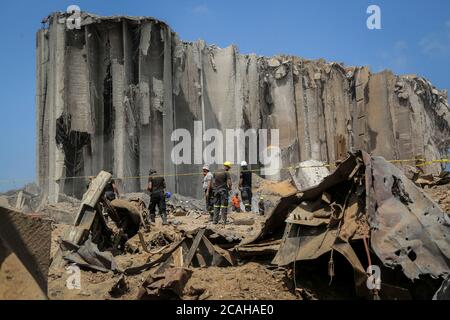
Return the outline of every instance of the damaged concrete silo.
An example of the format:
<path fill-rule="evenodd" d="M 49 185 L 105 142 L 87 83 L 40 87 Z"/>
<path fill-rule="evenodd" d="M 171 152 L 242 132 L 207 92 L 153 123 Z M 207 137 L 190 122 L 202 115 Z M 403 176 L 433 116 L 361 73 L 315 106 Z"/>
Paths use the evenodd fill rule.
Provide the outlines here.
<path fill-rule="evenodd" d="M 425 79 L 415 76 L 397 76 L 388 71 L 372 74 L 367 67 L 349 67 L 320 60 L 313 61 L 291 56 L 264 57 L 240 54 L 235 46 L 220 48 L 206 45 L 203 41 L 182 42 L 166 23 L 151 18 L 137 17 L 101 17 L 82 13 L 81 29 L 67 29 L 65 14 L 56 13 L 50 16 L 48 29 L 40 29 L 37 34 L 37 171 L 39 184 L 48 195 L 51 202 L 57 201 L 58 194 L 63 193 L 80 197 L 85 189 L 87 176 L 106 170 L 111 171 L 126 193 L 145 188 L 147 171 L 152 167 L 166 175 L 168 189 L 185 195 L 200 196 L 200 176 L 190 176 L 185 174 L 202 171 L 199 164 L 173 164 L 170 154 L 174 144 L 170 137 L 175 128 L 184 128 L 193 134 L 198 130 L 193 121 L 202 121 L 201 133 L 210 127 L 222 130 L 234 128 L 278 129 L 283 166 L 310 159 L 333 162 L 352 148 L 362 149 L 389 159 L 440 159 L 449 148 L 450 116 L 447 93 L 436 89 Z M 430 172 L 440 171 L 441 165 L 435 164 L 424 169 Z M 192 154 L 198 154 L 193 145 Z"/>

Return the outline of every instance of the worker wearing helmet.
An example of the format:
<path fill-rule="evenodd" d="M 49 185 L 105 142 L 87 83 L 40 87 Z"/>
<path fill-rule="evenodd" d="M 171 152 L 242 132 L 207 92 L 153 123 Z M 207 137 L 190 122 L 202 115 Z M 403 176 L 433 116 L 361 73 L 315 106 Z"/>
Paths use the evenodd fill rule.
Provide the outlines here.
<path fill-rule="evenodd" d="M 252 176 L 251 171 L 249 171 L 247 162 L 242 160 L 241 164 L 241 168 L 239 184 L 239 189 L 241 193 L 241 197 L 245 207 L 245 211 L 247 212 L 251 211 L 252 197 Z"/>
<path fill-rule="evenodd" d="M 219 222 L 219 212 L 221 215 L 223 225 L 227 223 L 228 204 L 228 200 L 229 192 L 232 188 L 232 184 L 231 177 L 229 171 L 231 167 L 231 163 L 227 161 L 224 164 L 224 168 L 222 171 L 218 171 L 214 172 L 213 177 L 213 185 L 215 202 L 214 207 L 214 212 L 213 223 L 216 224 Z"/>
<path fill-rule="evenodd" d="M 258 205 L 259 211 L 259 215 L 264 215 L 265 213 L 265 205 L 264 198 L 261 194 L 259 200 Z"/>
<path fill-rule="evenodd" d="M 213 222 L 214 208 L 214 198 L 212 185 L 213 175 L 210 171 L 208 165 L 204 165 L 202 170 L 203 172 L 203 189 L 205 198 L 206 208 L 209 214 L 209 222 Z"/>

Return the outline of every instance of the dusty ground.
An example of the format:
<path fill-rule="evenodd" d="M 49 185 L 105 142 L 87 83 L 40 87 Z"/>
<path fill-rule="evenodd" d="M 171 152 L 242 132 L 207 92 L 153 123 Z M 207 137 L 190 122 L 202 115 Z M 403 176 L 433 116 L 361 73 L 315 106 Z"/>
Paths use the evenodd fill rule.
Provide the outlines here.
<path fill-rule="evenodd" d="M 175 223 L 174 229 L 182 231 L 191 231 L 199 228 L 200 227 L 207 226 L 217 231 L 217 233 L 222 234 L 238 239 L 249 237 L 254 234 L 259 232 L 264 221 L 264 217 L 254 214 L 256 213 L 240 212 L 241 213 L 231 212 L 228 215 L 229 224 L 225 225 L 220 224 L 214 225 L 212 223 L 208 223 L 208 215 L 203 214 L 201 215 L 174 217 L 169 217 L 169 222 Z M 235 225 L 240 222 L 238 221 L 252 219 L 255 221 L 252 225 Z"/>
<path fill-rule="evenodd" d="M 200 289 L 204 290 L 204 299 L 295 299 L 295 295 L 288 289 L 286 272 L 272 271 L 262 264 L 250 262 L 239 266 L 231 267 L 218 267 L 190 268 L 194 272 L 185 287 L 185 299 L 191 298 L 189 292 Z M 106 273 L 81 270 L 81 289 L 68 289 L 66 282 L 72 274 L 64 268 L 51 268 L 49 276 L 49 298 L 59 300 L 75 299 L 92 299 L 96 300 L 111 299 L 135 299 L 141 286 L 149 274 L 156 272 L 156 267 L 137 275 L 125 277 L 129 290 L 120 297 L 112 297 L 109 291 L 119 279 L 120 275 L 110 272 Z M 144 234 L 145 241 L 147 241 L 161 232 L 165 234 L 176 238 L 181 230 L 186 231 L 193 230 L 201 226 L 208 225 L 206 215 L 199 217 L 171 217 L 169 221 L 181 221 L 179 225 L 161 226 L 159 218 L 150 232 Z M 153 255 L 139 250 L 138 254 L 127 253 L 115 257 L 117 263 L 121 269 L 144 264 L 149 257 L 157 258 L 158 254 Z M 240 238 L 246 235 L 251 235 L 250 230 L 253 226 L 229 225 L 209 226 L 219 233 L 233 235 Z M 55 225 L 53 232 L 52 254 L 54 254 L 58 247 L 57 240 L 65 231 L 69 227 L 66 225 Z M 252 213 L 234 213 L 230 215 L 236 219 L 252 217 L 260 223 L 261 218 Z M 129 242 L 137 247 L 141 246 L 136 238 L 132 238 Z"/>
<path fill-rule="evenodd" d="M 445 185 L 437 186 L 436 186 L 432 188 L 426 188 L 425 190 L 428 195 L 431 196 L 432 199 L 437 202 L 444 211 L 450 214 L 450 184 Z"/>
<path fill-rule="evenodd" d="M 295 295 L 289 290 L 285 283 L 285 279 L 282 274 L 271 271 L 262 265 L 257 263 L 250 262 L 241 266 L 224 268 L 212 267 L 200 269 L 196 269 L 187 284 L 185 291 L 189 291 L 191 287 L 196 288 L 205 288 L 207 299 L 220 300 L 224 299 L 227 300 L 239 299 L 246 300 L 291 300 L 296 299 Z"/>
<path fill-rule="evenodd" d="M 192 276 L 186 285 L 183 298 L 192 299 L 191 292 L 198 290 L 205 291 L 201 299 L 295 299 L 295 296 L 289 288 L 290 284 L 285 271 L 275 270 L 269 266 L 254 262 L 250 262 L 241 265 L 230 267 L 218 267 L 190 268 L 193 272 Z M 163 226 L 158 216 L 150 231 L 142 233 L 147 243 L 163 235 L 166 240 L 174 241 L 180 238 L 183 233 L 194 231 L 205 226 L 232 243 L 236 244 L 246 237 L 251 237 L 260 231 L 265 218 L 252 212 L 230 212 L 228 216 L 229 224 L 225 225 L 221 224 L 215 225 L 208 222 L 208 215 L 197 210 L 186 210 L 185 215 L 174 215 L 174 209 L 168 215 L 169 225 Z M 109 292 L 119 279 L 121 275 L 110 272 L 106 273 L 81 270 L 81 289 L 69 289 L 66 282 L 70 278 L 71 274 L 67 269 L 51 267 L 49 274 L 49 299 L 135 299 L 140 288 L 149 274 L 155 274 L 157 267 L 151 269 L 137 275 L 124 277 L 129 289 L 122 295 L 113 297 Z M 120 269 L 142 265 L 149 259 L 153 260 L 159 257 L 157 244 L 149 253 L 143 251 L 138 235 L 128 241 L 128 252 L 114 257 Z M 280 197 L 295 191 L 294 187 L 287 181 L 279 183 L 264 180 L 255 182 L 255 194 L 263 194 L 268 208 L 273 207 Z M 54 256 L 59 247 L 58 241 L 68 229 L 68 225 L 56 224 L 53 226 L 51 255 Z M 134 250 L 139 252 L 130 253 Z"/>
<path fill-rule="evenodd" d="M 33 278 L 15 254 L 0 248 L 0 286 L 2 289 L 0 292 L 0 300 L 38 300 L 44 298 L 44 295 Z"/>
<path fill-rule="evenodd" d="M 258 185 L 256 189 L 255 187 L 254 193 L 262 194 L 267 195 L 271 195 L 286 196 L 296 191 L 298 191 L 297 190 L 288 179 L 280 182 L 271 181 L 269 180 L 265 180 L 260 178 L 261 180 Z"/>
<path fill-rule="evenodd" d="M 222 267 L 189 268 L 194 272 L 185 287 L 183 299 L 191 299 L 190 292 L 200 290 L 204 291 L 203 299 L 210 300 L 233 300 L 237 299 L 252 300 L 292 300 L 296 298 L 285 281 L 289 281 L 280 273 L 275 273 L 260 264 L 251 262 L 240 266 L 221 268 Z M 68 290 L 66 283 L 69 276 L 64 269 L 57 271 L 52 271 L 49 278 L 49 298 L 53 300 L 93 300 L 116 299 L 128 300 L 136 299 L 139 289 L 152 270 L 147 271 L 135 276 L 125 276 L 129 291 L 119 297 L 114 297 L 108 292 L 120 278 L 111 272 L 107 273 L 85 271 L 81 271 L 81 289 Z"/>
<path fill-rule="evenodd" d="M 194 272 L 184 288 L 183 299 L 192 299 L 192 292 L 202 291 L 201 299 L 299 299 L 299 295 L 294 294 L 292 281 L 285 270 L 276 269 L 266 262 L 256 262 L 245 261 L 239 265 L 231 267 L 219 267 L 189 268 Z M 119 279 L 120 275 L 112 272 L 104 273 L 81 270 L 81 289 L 68 290 L 66 282 L 70 275 L 67 270 L 51 268 L 49 276 L 49 299 L 136 299 L 139 289 L 150 274 L 155 274 L 156 267 L 139 274 L 125 277 L 128 290 L 120 296 L 112 296 L 109 291 Z M 144 238 L 146 242 L 162 234 L 173 240 L 179 238 L 182 233 L 192 231 L 205 226 L 212 229 L 218 234 L 228 238 L 235 243 L 258 232 L 265 218 L 254 213 L 229 213 L 229 219 L 231 223 L 227 225 L 213 225 L 208 222 L 208 215 L 193 211 L 189 211 L 187 216 L 179 216 L 169 215 L 170 226 L 162 226 L 159 216 L 149 232 L 144 233 Z M 139 250 L 135 253 L 127 252 L 114 258 L 121 269 L 144 264 L 149 258 L 156 259 L 159 253 L 147 253 L 142 250 L 138 237 L 129 240 L 130 247 Z M 294 192 L 295 188 L 286 181 L 281 183 L 276 183 L 268 181 L 258 181 L 254 193 L 264 193 L 265 199 L 270 199 L 272 205 L 282 196 Z M 450 212 L 450 185 L 446 185 L 424 189 L 446 212 Z M 52 236 L 52 257 L 58 248 L 57 240 L 67 231 L 68 225 L 55 224 Z M 306 288 L 315 295 L 308 283 L 301 280 L 298 284 L 300 292 Z M 234 222 L 248 219 L 253 220 L 253 225 L 239 225 Z M 156 252 L 159 247 L 155 246 Z"/>

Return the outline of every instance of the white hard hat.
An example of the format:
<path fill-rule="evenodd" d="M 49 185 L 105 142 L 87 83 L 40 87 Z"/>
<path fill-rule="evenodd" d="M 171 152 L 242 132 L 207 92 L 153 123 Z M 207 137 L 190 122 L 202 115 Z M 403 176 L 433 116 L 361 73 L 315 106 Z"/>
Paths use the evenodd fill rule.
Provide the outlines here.
<path fill-rule="evenodd" d="M 245 160 L 241 162 L 241 167 L 246 167 L 248 165 L 246 161 Z"/>
<path fill-rule="evenodd" d="M 208 165 L 204 165 L 202 169 L 205 170 L 209 171 L 209 166 Z"/>

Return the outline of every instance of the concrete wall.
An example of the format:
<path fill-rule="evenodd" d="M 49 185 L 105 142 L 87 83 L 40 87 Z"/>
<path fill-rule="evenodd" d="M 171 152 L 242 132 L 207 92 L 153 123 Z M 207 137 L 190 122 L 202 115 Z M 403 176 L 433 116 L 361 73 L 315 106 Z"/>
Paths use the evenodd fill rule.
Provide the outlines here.
<path fill-rule="evenodd" d="M 82 27 L 79 31 L 66 29 L 64 14 L 53 14 L 48 29 L 39 30 L 37 36 L 37 172 L 39 183 L 54 203 L 61 192 L 80 197 L 85 189 L 86 177 L 103 169 L 112 171 L 124 193 L 145 189 L 148 171 L 151 167 L 166 175 L 169 191 L 197 197 L 201 195 L 201 175 L 187 175 L 201 171 L 201 164 L 173 165 L 170 155 L 174 143 L 169 139 L 174 128 L 186 128 L 194 137 L 194 130 L 201 134 L 208 129 L 279 129 L 280 144 L 283 166 L 310 159 L 333 162 L 347 150 L 360 148 L 389 159 L 410 159 L 416 157 L 438 159 L 445 155 L 449 146 L 450 116 L 447 93 L 436 89 L 426 80 L 417 76 L 397 76 L 388 71 L 373 75 L 367 67 L 349 67 L 320 60 L 312 61 L 290 56 L 263 57 L 239 54 L 237 47 L 218 48 L 201 42 L 185 43 L 163 22 L 150 18 L 82 16 Z M 193 143 L 191 151 L 194 157 L 201 157 L 201 150 Z M 425 166 L 426 172 L 439 172 L 441 165 Z M 195 126 L 193 121 L 201 121 L 202 127 Z M 282 170 L 280 177 L 286 177 L 288 172 Z"/>

